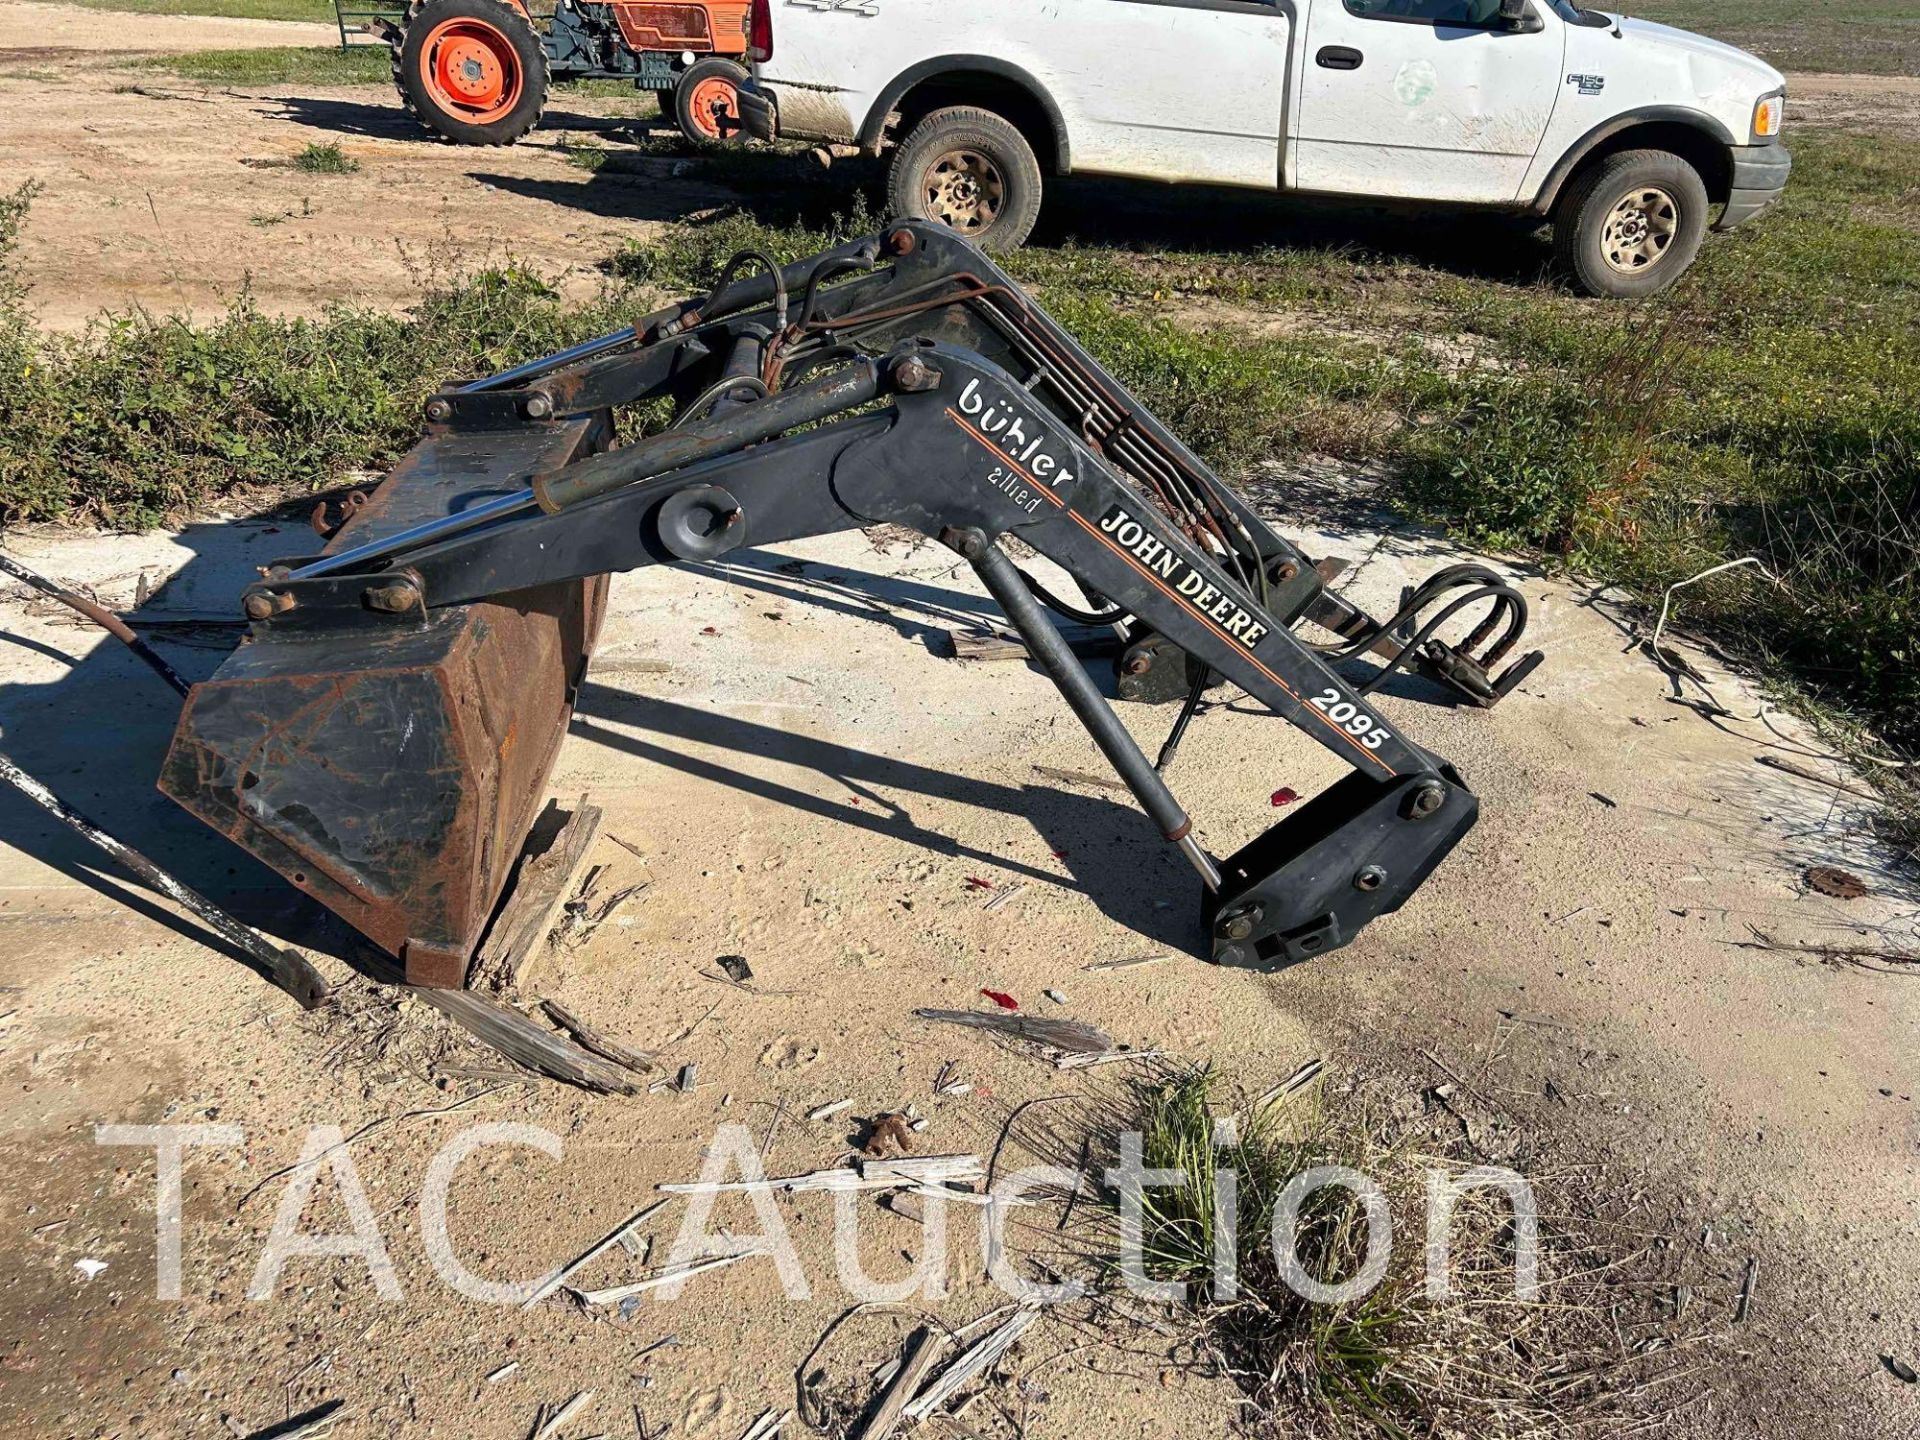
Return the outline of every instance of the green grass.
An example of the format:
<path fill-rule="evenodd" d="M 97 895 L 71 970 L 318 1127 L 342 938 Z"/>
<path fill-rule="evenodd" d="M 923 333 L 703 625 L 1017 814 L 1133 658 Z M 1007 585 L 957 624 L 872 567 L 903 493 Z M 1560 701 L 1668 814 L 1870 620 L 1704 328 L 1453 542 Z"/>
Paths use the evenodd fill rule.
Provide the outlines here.
<path fill-rule="evenodd" d="M 1909 75 L 1920 73 L 1920 0 L 1764 0 L 1648 0 L 1625 8 L 1631 15 L 1704 33 L 1754 52 L 1784 71 L 1798 70 Z"/>
<path fill-rule="evenodd" d="M 348 156 L 336 142 L 310 143 L 291 161 L 292 167 L 307 173 L 329 175 L 343 175 L 357 172 L 360 168 L 359 162 Z"/>
<path fill-rule="evenodd" d="M 441 380 L 484 373 L 616 327 L 631 318 L 632 307 L 615 295 L 598 304 L 564 304 L 531 272 L 511 266 L 465 277 L 403 316 L 341 304 L 314 321 L 264 316 L 244 297 L 221 319 L 203 326 L 139 311 L 104 316 L 78 336 L 45 336 L 33 326 L 10 255 L 34 192 L 25 186 L 0 200 L 0 521 L 73 519 L 139 529 L 233 491 L 263 485 L 323 488 L 344 468 L 390 463 L 418 439 L 420 405 Z"/>
<path fill-rule="evenodd" d="M 1583 300 L 1536 278 L 1545 248 L 1512 232 L 1420 227 L 1291 219 L 1271 208 L 1195 226 L 1187 209 L 1155 221 L 1150 205 L 1098 209 L 1100 243 L 1034 244 L 1008 262 L 1057 317 L 1231 482 L 1265 461 L 1315 454 L 1384 467 L 1405 508 L 1448 523 L 1466 544 L 1521 553 L 1655 601 L 1665 586 L 1728 559 L 1755 553 L 1786 583 L 1776 590 L 1744 571 L 1686 591 L 1678 615 L 1808 696 L 1909 747 L 1920 737 L 1920 144 L 1886 137 L 1801 132 L 1795 178 L 1778 210 L 1730 236 L 1712 237 L 1696 270 L 1670 295 L 1642 304 Z M 40 340 L 15 316 L 12 343 L 29 354 L 0 377 L 0 515 L 139 525 L 243 483 L 329 478 L 328 466 L 379 463 L 412 437 L 415 402 L 434 382 L 595 330 L 624 287 L 697 291 L 735 250 L 753 244 L 786 261 L 877 226 L 858 195 L 817 181 L 797 192 L 801 218 L 770 197 L 759 212 L 682 225 L 613 257 L 607 305 L 574 316 L 520 271 L 468 281 L 398 319 L 343 306 L 316 322 L 276 321 L 244 306 L 209 328 L 138 315 L 104 321 L 81 340 Z M 1476 274 L 1490 248 L 1521 255 L 1504 273 Z M 1195 234 L 1252 235 L 1245 249 L 1206 249 Z M 1252 205 L 1196 195 L 1192 204 Z"/>
<path fill-rule="evenodd" d="M 147 58 L 142 65 L 208 84 L 235 85 L 298 84 L 316 86 L 344 86 L 366 84 L 390 85 L 389 50 L 383 45 L 355 45 L 343 50 L 339 47 L 277 47 L 257 49 L 212 50 Z"/>
<path fill-rule="evenodd" d="M 146 14 L 211 16 L 218 17 L 335 23 L 335 12 L 330 0 L 63 0 L 90 9 Z"/>
<path fill-rule="evenodd" d="M 1231 480 L 1265 459 L 1312 453 L 1387 466 L 1407 507 L 1449 523 L 1467 544 L 1537 555 L 1576 575 L 1622 584 L 1645 597 L 1723 560 L 1757 553 L 1786 584 L 1777 590 L 1742 572 L 1687 591 L 1678 617 L 1905 746 L 1920 744 L 1920 277 L 1920 144 L 1883 137 L 1805 131 L 1796 138 L 1797 173 L 1780 208 L 1739 232 L 1711 238 L 1695 271 L 1670 295 L 1641 305 L 1581 299 L 1531 279 L 1545 248 L 1507 279 L 1463 275 L 1491 238 L 1467 221 L 1451 265 L 1439 224 L 1410 239 L 1392 227 L 1235 251 L 1183 248 L 1194 229 L 1260 234 L 1258 224 L 1137 221 L 1143 237 L 1131 243 L 1031 245 L 1008 261 L 1053 313 L 1183 438 Z M 871 227 L 869 214 L 834 221 L 765 224 L 738 214 L 623 253 L 616 272 L 674 290 L 698 285 L 733 250 L 753 244 L 787 260 Z M 1293 318 L 1288 334 L 1255 333 L 1272 316 Z M 1525 252 L 1532 240 L 1495 231 L 1500 246 Z M 1385 247 L 1389 239 L 1424 249 L 1425 262 Z"/>
<path fill-rule="evenodd" d="M 1352 1084 L 1325 1098 L 1317 1088 L 1265 1102 L 1234 1095 L 1211 1068 L 1181 1061 L 1100 1092 L 1021 1139 L 1042 1157 L 1098 1175 L 1121 1164 L 1123 1135 L 1138 1136 L 1142 1168 L 1165 1173 L 1140 1191 L 1140 1259 L 1147 1279 L 1183 1285 L 1185 1299 L 1150 1343 L 1154 1354 L 1191 1356 L 1192 1367 L 1231 1379 L 1245 1401 L 1233 1433 L 1283 1440 L 1329 1437 L 1529 1437 L 1632 1433 L 1658 1418 L 1659 1388 L 1676 1366 L 1671 1330 L 1662 1336 L 1668 1351 L 1625 1350 L 1651 1322 L 1649 1268 L 1635 1255 L 1646 1236 L 1620 1234 L 1600 1197 L 1586 1195 L 1523 1156 L 1540 1210 L 1540 1293 L 1528 1299 L 1515 1294 L 1512 1204 L 1495 1190 L 1468 1191 L 1452 1214 L 1448 1296 L 1426 1293 L 1424 1215 L 1428 1174 L 1457 1175 L 1482 1158 L 1457 1141 L 1429 1154 L 1414 1149 L 1409 1122 L 1391 1119 L 1380 1093 Z M 1324 1166 L 1341 1166 L 1372 1181 L 1388 1203 L 1394 1229 L 1378 1282 L 1363 1294 L 1309 1304 L 1283 1272 L 1272 1239 L 1283 1193 L 1295 1179 Z M 1344 1185 L 1320 1185 L 1302 1197 L 1291 1234 L 1299 1268 L 1322 1286 L 1346 1285 L 1373 1262 L 1365 1203 Z M 1111 1179 L 1081 1206 L 1072 1252 L 1089 1257 L 1109 1288 L 1125 1283 L 1121 1195 Z M 1234 1294 L 1222 1294 L 1220 1262 L 1231 1255 Z M 1218 1228 L 1228 1213 L 1237 1221 L 1231 1236 Z"/>

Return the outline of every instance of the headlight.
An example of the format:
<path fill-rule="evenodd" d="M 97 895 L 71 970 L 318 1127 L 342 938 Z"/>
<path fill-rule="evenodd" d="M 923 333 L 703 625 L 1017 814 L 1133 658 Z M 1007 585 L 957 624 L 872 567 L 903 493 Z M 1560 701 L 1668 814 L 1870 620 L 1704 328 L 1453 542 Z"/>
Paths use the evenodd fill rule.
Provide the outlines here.
<path fill-rule="evenodd" d="M 1756 105 L 1753 115 L 1752 133 L 1757 138 L 1770 138 L 1779 135 L 1784 117 L 1784 94 L 1775 94 L 1763 98 Z"/>

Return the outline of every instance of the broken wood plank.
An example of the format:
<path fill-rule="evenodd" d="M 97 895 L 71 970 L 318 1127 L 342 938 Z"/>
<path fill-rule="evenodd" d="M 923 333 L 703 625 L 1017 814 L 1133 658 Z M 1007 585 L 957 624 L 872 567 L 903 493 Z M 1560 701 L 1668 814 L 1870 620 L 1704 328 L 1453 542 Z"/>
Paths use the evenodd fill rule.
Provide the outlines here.
<path fill-rule="evenodd" d="M 523 854 L 505 900 L 477 951 L 469 973 L 469 989 L 499 992 L 512 988 L 544 951 L 545 945 L 571 889 L 573 877 L 599 829 L 603 812 L 582 797 L 543 852 Z"/>
<path fill-rule="evenodd" d="M 0 778 L 149 885 L 193 914 L 243 955 L 247 964 L 309 1011 L 327 1001 L 330 990 L 320 973 L 301 952 L 273 944 L 177 878 L 76 811 L 5 755 L 0 753 Z"/>
<path fill-rule="evenodd" d="M 588 1051 L 637 1072 L 647 1072 L 657 1067 L 657 1057 L 650 1053 L 636 1050 L 593 1029 L 556 1001 L 544 998 L 541 1003 L 543 1010 L 551 1020 Z"/>
<path fill-rule="evenodd" d="M 508 1058 L 547 1076 L 599 1093 L 636 1094 L 641 1086 L 630 1070 L 591 1054 L 563 1037 L 547 1032 L 529 1018 L 498 1001 L 470 991 L 414 987 L 407 992 L 448 1015 L 477 1038 Z"/>
<path fill-rule="evenodd" d="M 852 1190 L 923 1187 L 941 1183 L 969 1183 L 983 1179 L 984 1172 L 979 1155 L 954 1155 L 862 1161 L 857 1169 L 838 1167 L 791 1176 L 758 1180 L 674 1182 L 655 1187 L 663 1194 L 710 1194 L 770 1191 Z"/>
<path fill-rule="evenodd" d="M 1026 661 L 1029 657 L 1028 647 L 1017 635 L 979 627 L 963 627 L 949 630 L 947 636 L 955 659 L 989 662 Z M 1115 654 L 1120 647 L 1118 638 L 1110 627 L 1061 626 L 1061 634 L 1075 654 L 1085 657 L 1096 657 Z"/>
<path fill-rule="evenodd" d="M 735 1253 L 687 1263 L 667 1269 L 639 1281 L 595 1291 L 568 1290 L 582 1303 L 591 1306 L 612 1304 L 666 1284 L 734 1264 L 743 1259 L 766 1255 L 772 1252 L 762 1248 L 753 1248 Z"/>
<path fill-rule="evenodd" d="M 531 1440 L 550 1440 L 567 1421 L 593 1400 L 595 1391 L 584 1390 L 577 1393 L 550 1416 L 546 1417 L 536 1428 Z"/>
<path fill-rule="evenodd" d="M 1019 1336 L 1040 1317 L 1040 1309 L 1031 1305 L 1024 1305 L 1006 1321 L 955 1359 L 925 1391 L 905 1407 L 904 1414 L 915 1422 L 924 1420 L 935 1410 L 942 1406 L 969 1381 L 991 1369 Z"/>
<path fill-rule="evenodd" d="M 529 1310 L 560 1288 L 573 1274 L 630 1234 L 640 1222 L 666 1204 L 666 1200 L 657 1200 L 640 1208 L 619 1226 L 572 1260 L 546 1277 L 521 1307 L 522 1311 Z"/>
<path fill-rule="evenodd" d="M 899 1426 L 906 1406 L 921 1386 L 943 1346 L 943 1338 L 930 1328 L 922 1327 L 910 1339 L 906 1358 L 865 1426 L 856 1433 L 855 1440 L 888 1440 Z"/>

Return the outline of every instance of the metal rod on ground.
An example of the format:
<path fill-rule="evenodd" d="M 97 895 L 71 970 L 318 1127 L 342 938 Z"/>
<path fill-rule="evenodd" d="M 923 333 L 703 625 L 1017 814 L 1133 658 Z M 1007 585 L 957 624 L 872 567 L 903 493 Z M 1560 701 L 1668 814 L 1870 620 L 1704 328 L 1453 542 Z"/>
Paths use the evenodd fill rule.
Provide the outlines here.
<path fill-rule="evenodd" d="M 116 615 L 94 602 L 42 576 L 0 553 L 0 571 L 59 601 L 104 628 L 125 645 L 183 697 L 188 694 L 189 685 L 166 661 L 155 652 Z"/>
<path fill-rule="evenodd" d="M 309 1010 L 326 1001 L 329 991 L 325 980 L 306 958 L 294 950 L 273 945 L 188 886 L 74 810 L 4 754 L 0 752 L 0 777 L 68 827 L 117 860 L 120 864 L 203 921 L 211 929 L 244 952 L 272 982 Z"/>

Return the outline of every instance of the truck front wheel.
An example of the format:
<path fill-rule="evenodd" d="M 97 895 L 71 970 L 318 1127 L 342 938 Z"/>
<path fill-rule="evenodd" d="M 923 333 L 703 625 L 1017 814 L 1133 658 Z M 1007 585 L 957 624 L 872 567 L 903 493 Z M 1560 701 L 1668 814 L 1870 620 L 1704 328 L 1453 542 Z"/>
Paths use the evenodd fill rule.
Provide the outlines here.
<path fill-rule="evenodd" d="M 894 216 L 943 223 L 988 250 L 1016 249 L 1028 236 L 1038 216 L 1042 194 L 1042 175 L 1033 150 L 1017 129 L 999 115 L 969 106 L 937 110 L 917 124 L 895 151 L 889 171 L 887 200 Z"/>
<path fill-rule="evenodd" d="M 1555 208 L 1553 227 L 1556 259 L 1584 294 L 1635 299 L 1656 294 L 1670 287 L 1693 262 L 1704 237 L 1710 200 L 1700 174 L 1685 159 L 1664 150 L 1631 150 L 1610 155 L 1575 178 Z"/>

